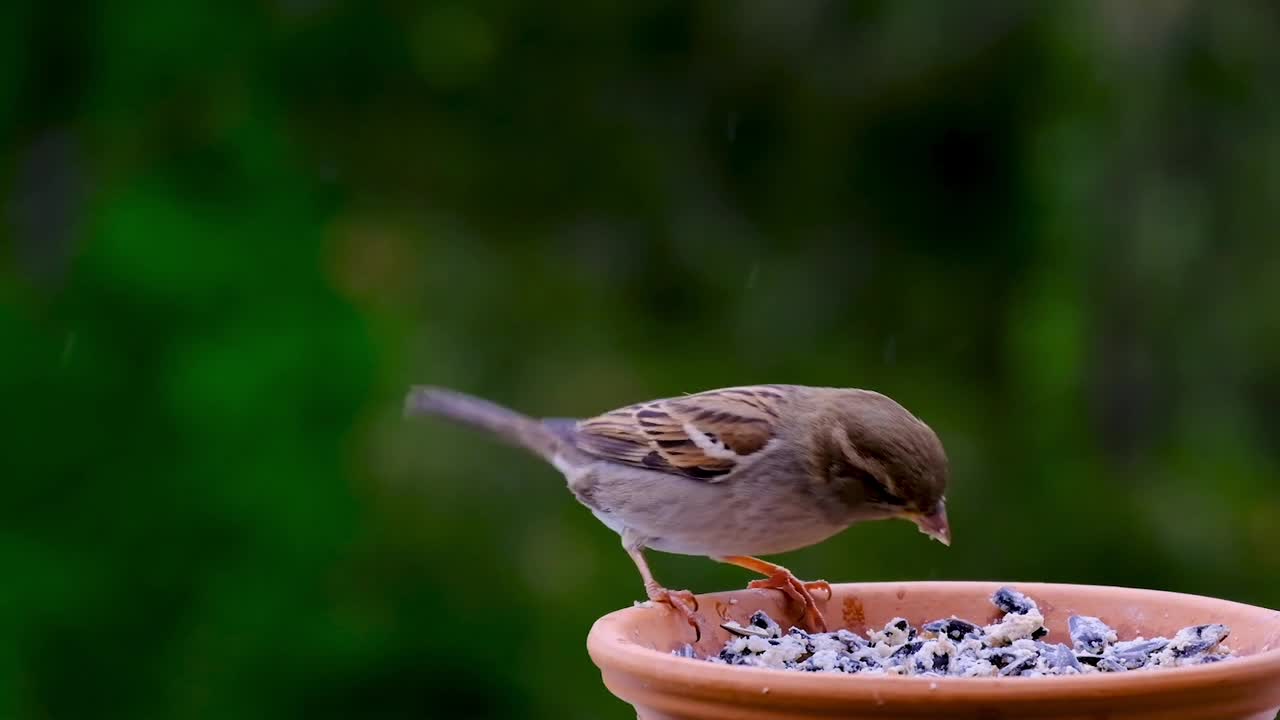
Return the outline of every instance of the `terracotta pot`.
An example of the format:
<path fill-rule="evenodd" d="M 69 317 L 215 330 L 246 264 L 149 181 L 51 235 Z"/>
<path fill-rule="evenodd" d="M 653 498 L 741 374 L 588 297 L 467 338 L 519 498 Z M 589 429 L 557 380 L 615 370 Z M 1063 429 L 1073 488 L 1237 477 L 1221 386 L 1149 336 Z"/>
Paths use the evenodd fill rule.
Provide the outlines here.
<path fill-rule="evenodd" d="M 1053 639 L 1069 641 L 1067 618 L 1073 614 L 1098 616 L 1116 629 L 1121 638 L 1169 636 L 1184 626 L 1221 621 L 1233 629 L 1227 644 L 1242 658 L 1194 667 L 1083 676 L 1024 678 L 945 678 L 837 675 L 727 666 L 672 656 L 670 651 L 694 639 L 692 630 L 669 607 L 635 607 L 614 612 L 596 621 L 588 637 L 588 650 L 610 692 L 634 706 L 642 720 L 689 718 L 741 719 L 810 718 L 1082 719 L 1134 719 L 1273 720 L 1280 706 L 1280 612 L 1211 598 L 1147 590 L 1058 584 L 1008 583 L 1038 601 Z M 908 582 L 836 585 L 832 599 L 821 604 L 832 628 L 841 626 L 863 633 L 901 615 L 917 625 L 952 614 L 974 620 L 994 620 L 998 615 L 987 599 L 1001 584 L 985 582 Z M 744 621 L 759 608 L 781 620 L 789 617 L 777 591 L 747 590 L 698 596 L 704 616 Z M 694 648 L 703 656 L 717 653 L 729 636 L 715 621 Z"/>

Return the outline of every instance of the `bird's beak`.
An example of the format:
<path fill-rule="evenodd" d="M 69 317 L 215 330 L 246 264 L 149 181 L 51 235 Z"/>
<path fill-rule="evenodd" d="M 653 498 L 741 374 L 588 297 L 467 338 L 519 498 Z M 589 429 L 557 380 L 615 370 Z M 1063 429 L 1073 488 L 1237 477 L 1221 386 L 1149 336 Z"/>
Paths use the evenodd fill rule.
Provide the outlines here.
<path fill-rule="evenodd" d="M 927 514 L 923 513 L 909 513 L 906 517 L 916 524 L 921 532 L 947 546 L 950 545 L 951 537 L 949 525 L 944 504 L 940 502 L 933 511 Z"/>

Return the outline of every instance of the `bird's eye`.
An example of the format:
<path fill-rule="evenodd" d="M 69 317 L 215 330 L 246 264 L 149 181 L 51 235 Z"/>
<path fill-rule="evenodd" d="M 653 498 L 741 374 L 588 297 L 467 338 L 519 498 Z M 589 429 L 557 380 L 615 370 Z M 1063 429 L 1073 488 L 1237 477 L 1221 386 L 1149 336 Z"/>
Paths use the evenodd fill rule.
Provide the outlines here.
<path fill-rule="evenodd" d="M 830 468 L 831 477 L 840 477 L 855 481 L 861 486 L 863 496 L 867 502 L 879 505 L 898 507 L 903 506 L 907 503 L 895 495 L 871 473 L 863 468 L 842 459 L 832 462 Z"/>
<path fill-rule="evenodd" d="M 892 493 L 881 483 L 868 475 L 864 483 L 864 490 L 869 501 L 875 504 L 896 507 L 902 507 L 906 505 L 906 502 Z"/>

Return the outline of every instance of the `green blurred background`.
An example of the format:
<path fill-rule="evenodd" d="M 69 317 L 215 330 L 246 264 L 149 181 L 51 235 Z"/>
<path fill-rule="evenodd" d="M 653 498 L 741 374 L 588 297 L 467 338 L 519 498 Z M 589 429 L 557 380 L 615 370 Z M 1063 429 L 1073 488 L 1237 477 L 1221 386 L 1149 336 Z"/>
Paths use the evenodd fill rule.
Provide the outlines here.
<path fill-rule="evenodd" d="M 874 388 L 894 396 L 936 428 L 952 456 L 954 548 L 944 549 L 901 522 L 865 525 L 781 560 L 802 576 L 838 580 L 982 578 L 1088 582 L 1166 588 L 1280 607 L 1280 92 L 1280 10 L 1266 2 L 661 2 L 545 4 L 491 0 L 432 3 L 279 0 L 257 3 L 136 0 L 71 5 L 18 0 L 0 7 L 0 396 L 4 401 L 0 478 L 0 718 L 423 718 L 460 706 L 467 717 L 630 718 L 634 713 L 605 692 L 583 646 L 591 621 L 644 595 L 618 539 L 573 501 L 553 469 L 466 431 L 399 416 L 408 384 L 447 384 L 544 415 L 588 414 L 638 400 L 736 383 L 789 382 Z M 660 580 L 702 591 L 743 586 L 749 574 L 701 559 L 653 555 Z"/>

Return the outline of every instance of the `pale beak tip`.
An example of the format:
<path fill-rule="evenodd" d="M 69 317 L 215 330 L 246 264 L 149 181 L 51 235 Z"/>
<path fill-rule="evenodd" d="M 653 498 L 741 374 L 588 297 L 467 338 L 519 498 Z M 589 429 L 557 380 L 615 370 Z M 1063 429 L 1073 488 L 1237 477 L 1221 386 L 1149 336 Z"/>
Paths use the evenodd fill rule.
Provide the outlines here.
<path fill-rule="evenodd" d="M 928 515 L 917 515 L 912 518 L 922 533 L 948 547 L 951 545 L 951 534 L 945 508 L 939 507 L 936 511 Z"/>

